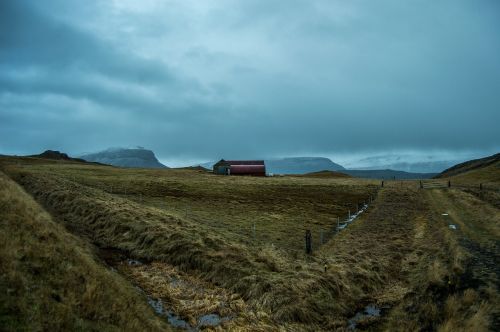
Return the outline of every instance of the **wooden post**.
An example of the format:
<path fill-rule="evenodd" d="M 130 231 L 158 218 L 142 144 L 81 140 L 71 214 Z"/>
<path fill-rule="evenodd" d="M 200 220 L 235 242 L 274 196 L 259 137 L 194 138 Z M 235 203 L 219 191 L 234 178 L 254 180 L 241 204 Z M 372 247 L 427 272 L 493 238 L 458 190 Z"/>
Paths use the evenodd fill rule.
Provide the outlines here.
<path fill-rule="evenodd" d="M 479 188 L 481 191 L 483 188 L 482 183 L 480 183 Z"/>
<path fill-rule="evenodd" d="M 420 189 L 423 189 L 423 184 L 421 180 L 420 181 Z"/>
<path fill-rule="evenodd" d="M 348 218 L 350 221 L 351 218 L 351 214 L 349 209 L 348 211 Z"/>
<path fill-rule="evenodd" d="M 384 186 L 384 181 L 382 180 L 381 185 L 382 189 Z"/>
<path fill-rule="evenodd" d="M 449 179 L 448 184 L 448 188 L 452 187 L 451 186 L 451 182 Z"/>
<path fill-rule="evenodd" d="M 311 254 L 312 252 L 312 243 L 311 232 L 310 230 L 306 230 L 305 241 L 306 250 L 306 254 Z"/>

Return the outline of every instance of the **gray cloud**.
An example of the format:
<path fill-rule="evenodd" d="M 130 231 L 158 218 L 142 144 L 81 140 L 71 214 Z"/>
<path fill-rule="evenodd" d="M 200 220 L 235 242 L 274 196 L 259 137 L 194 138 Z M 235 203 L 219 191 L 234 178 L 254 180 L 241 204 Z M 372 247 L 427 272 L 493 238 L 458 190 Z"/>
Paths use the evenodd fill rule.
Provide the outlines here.
<path fill-rule="evenodd" d="M 500 120 L 500 44 L 496 41 L 500 27 L 500 7 L 497 1 L 439 1 L 422 0 L 409 3 L 394 1 L 220 1 L 213 3 L 200 3 L 196 1 L 97 1 L 81 3 L 54 0 L 50 1 L 1 1 L 0 6 L 0 153 L 33 153 L 46 148 L 59 149 L 72 153 L 97 150 L 112 146 L 142 145 L 154 149 L 162 159 L 212 159 L 222 156 L 241 157 L 266 157 L 305 154 L 330 156 L 391 151 L 433 151 L 490 153 L 500 148 L 500 135 L 497 127 Z"/>

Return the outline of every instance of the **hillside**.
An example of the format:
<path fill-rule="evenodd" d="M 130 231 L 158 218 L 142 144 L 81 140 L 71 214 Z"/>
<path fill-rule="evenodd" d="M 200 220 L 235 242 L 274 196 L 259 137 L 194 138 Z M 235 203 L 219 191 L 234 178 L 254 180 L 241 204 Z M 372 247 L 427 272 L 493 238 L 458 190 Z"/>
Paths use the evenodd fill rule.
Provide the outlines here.
<path fill-rule="evenodd" d="M 77 162 L 85 162 L 85 160 L 78 158 L 74 158 L 70 157 L 65 153 L 58 151 L 51 150 L 47 150 L 42 153 L 37 155 L 31 155 L 26 157 L 38 158 L 56 160 L 74 161 Z"/>
<path fill-rule="evenodd" d="M 494 167 L 499 168 L 500 166 L 500 153 L 483 158 L 467 161 L 456 165 L 445 170 L 441 173 L 436 176 L 436 178 L 443 178 L 448 177 L 455 176 L 472 171 L 477 171 L 485 168 L 491 165 L 497 165 Z"/>
<path fill-rule="evenodd" d="M 112 148 L 100 152 L 82 155 L 81 158 L 87 161 L 96 162 L 120 167 L 135 168 L 168 168 L 159 162 L 153 151 L 141 148 Z"/>
<path fill-rule="evenodd" d="M 498 256 L 498 208 L 461 189 L 419 189 L 419 181 L 388 181 L 382 189 L 379 181 L 351 178 L 303 176 L 251 177 L 216 176 L 203 171 L 187 169 L 134 169 L 34 158 L 1 157 L 0 169 L 32 195 L 56 221 L 70 231 L 75 242 L 65 239 L 68 247 L 86 248 L 90 245 L 109 266 L 106 272 L 125 280 L 124 293 L 134 285 L 144 290 L 143 304 L 149 303 L 167 323 L 188 330 L 269 331 L 326 331 L 356 329 L 376 331 L 406 330 L 449 331 L 479 331 L 498 330 L 498 265 L 494 263 Z M 13 238 L 31 239 L 25 235 L 18 235 L 17 224 L 7 224 L 1 234 L 14 234 Z M 305 254 L 304 241 L 307 229 L 311 232 L 312 254 Z M 10 261 L 30 265 L 32 259 L 13 256 Z M 63 256 L 53 255 L 59 263 L 72 255 L 59 248 Z M 39 270 L 27 268 L 26 276 L 37 279 Z M 54 261 L 47 269 L 65 277 Z M 105 300 L 96 299 L 93 306 L 100 312 Z M 42 287 L 49 294 L 53 284 L 41 281 Z M 17 251 L 20 245 L 13 245 L 6 236 L 2 240 Z M 129 330 L 150 330 L 147 325 L 139 329 L 131 323 Z M 46 242 L 53 237 L 40 237 L 33 231 L 35 238 Z M 97 292 L 111 301 L 113 294 Z M 70 264 L 92 270 L 78 261 Z M 64 286 L 73 291 L 72 283 L 63 281 Z M 127 311 L 116 305 L 117 315 Z M 7 266 L 5 271 L 15 271 L 15 266 Z M 42 248 L 37 251 L 44 257 L 53 257 L 43 253 Z M 70 296 L 79 301 L 81 293 Z M 37 298 L 45 299 L 50 296 L 37 294 Z"/>
<path fill-rule="evenodd" d="M 158 319 L 144 301 L 144 297 L 118 274 L 112 272 L 96 261 L 90 249 L 79 239 L 71 235 L 62 227 L 54 222 L 49 214 L 42 209 L 38 204 L 15 183 L 0 171 L 0 331 L 50 331 L 73 330 L 97 331 L 146 330 L 158 331 L 168 329 L 165 323 Z"/>

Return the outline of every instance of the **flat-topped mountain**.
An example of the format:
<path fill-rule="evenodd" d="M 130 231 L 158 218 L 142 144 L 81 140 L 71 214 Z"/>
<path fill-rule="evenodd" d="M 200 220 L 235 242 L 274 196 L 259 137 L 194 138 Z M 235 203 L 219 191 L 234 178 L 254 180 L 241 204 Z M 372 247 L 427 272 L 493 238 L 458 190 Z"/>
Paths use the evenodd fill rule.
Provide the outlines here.
<path fill-rule="evenodd" d="M 324 171 L 335 171 L 344 170 L 344 167 L 331 161 L 329 158 L 319 157 L 291 157 L 288 158 L 265 160 L 266 169 L 268 173 L 283 174 L 303 174 Z"/>
<path fill-rule="evenodd" d="M 111 148 L 100 152 L 87 154 L 81 156 L 79 157 L 87 161 L 97 162 L 121 167 L 138 168 L 168 168 L 168 167 L 160 163 L 153 152 L 150 150 L 142 148 Z"/>

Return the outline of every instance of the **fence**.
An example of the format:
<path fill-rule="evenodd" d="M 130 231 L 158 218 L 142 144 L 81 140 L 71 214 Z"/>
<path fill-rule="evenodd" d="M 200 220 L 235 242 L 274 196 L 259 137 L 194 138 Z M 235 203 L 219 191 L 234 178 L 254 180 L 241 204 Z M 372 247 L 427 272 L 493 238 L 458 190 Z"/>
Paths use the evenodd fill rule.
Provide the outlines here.
<path fill-rule="evenodd" d="M 420 189 L 452 188 L 464 190 L 472 190 L 487 191 L 491 191 L 500 192 L 500 185 L 493 183 L 484 183 L 480 182 L 475 184 L 466 184 L 459 182 L 458 183 L 450 180 L 440 180 L 434 179 L 432 180 L 423 180 L 419 181 L 419 185 Z"/>

